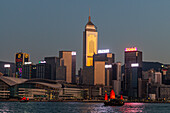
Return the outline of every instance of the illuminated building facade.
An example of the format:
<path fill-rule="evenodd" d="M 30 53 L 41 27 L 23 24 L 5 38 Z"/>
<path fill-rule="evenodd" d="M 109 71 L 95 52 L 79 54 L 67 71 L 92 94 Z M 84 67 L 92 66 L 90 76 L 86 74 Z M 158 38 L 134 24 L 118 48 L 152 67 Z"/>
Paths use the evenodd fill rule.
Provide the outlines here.
<path fill-rule="evenodd" d="M 96 54 L 97 54 L 98 46 L 98 34 L 96 26 L 91 22 L 91 18 L 89 15 L 89 19 L 88 22 L 85 27 L 85 31 L 83 33 L 83 67 L 88 66 L 93 66 L 93 55 Z"/>
<path fill-rule="evenodd" d="M 15 57 L 16 69 L 16 73 L 15 74 L 16 78 L 22 78 L 23 68 L 23 66 L 25 62 L 29 62 L 29 54 L 20 52 L 18 53 L 16 53 Z"/>
<path fill-rule="evenodd" d="M 126 48 L 125 51 L 125 76 L 124 87 L 124 91 L 125 95 L 129 96 L 127 97 L 137 98 L 138 96 L 138 79 L 142 77 L 142 52 L 137 50 L 137 48 L 135 47 L 133 48 Z"/>
<path fill-rule="evenodd" d="M 76 52 L 74 51 L 60 51 L 59 54 L 60 62 L 60 66 L 65 66 L 66 68 L 66 78 L 65 78 L 67 83 L 75 83 L 76 81 L 75 82 L 76 76 Z M 59 70 L 62 72 L 64 72 L 64 70 Z M 64 69 L 63 67 L 62 69 Z"/>

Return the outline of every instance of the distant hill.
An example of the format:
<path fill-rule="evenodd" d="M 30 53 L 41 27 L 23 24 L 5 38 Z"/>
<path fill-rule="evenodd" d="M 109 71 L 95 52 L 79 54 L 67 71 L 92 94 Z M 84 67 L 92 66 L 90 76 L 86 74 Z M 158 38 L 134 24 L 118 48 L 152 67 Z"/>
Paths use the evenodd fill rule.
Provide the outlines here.
<path fill-rule="evenodd" d="M 147 71 L 151 69 L 153 69 L 157 71 L 160 71 L 161 65 L 165 65 L 159 62 L 143 62 L 143 71 Z"/>
<path fill-rule="evenodd" d="M 158 62 L 147 62 L 145 61 L 142 63 L 143 67 L 143 71 L 147 71 L 151 69 L 153 69 L 157 71 L 160 71 L 161 65 L 164 65 L 162 63 Z M 124 64 L 122 67 L 122 73 L 124 73 Z"/>

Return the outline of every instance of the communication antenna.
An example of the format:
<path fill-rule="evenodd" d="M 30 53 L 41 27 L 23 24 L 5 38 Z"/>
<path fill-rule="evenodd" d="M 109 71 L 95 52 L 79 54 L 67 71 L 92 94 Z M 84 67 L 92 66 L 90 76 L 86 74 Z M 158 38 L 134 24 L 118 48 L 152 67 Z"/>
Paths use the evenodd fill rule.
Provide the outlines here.
<path fill-rule="evenodd" d="M 89 21 L 91 21 L 90 12 L 90 7 L 89 10 Z"/>

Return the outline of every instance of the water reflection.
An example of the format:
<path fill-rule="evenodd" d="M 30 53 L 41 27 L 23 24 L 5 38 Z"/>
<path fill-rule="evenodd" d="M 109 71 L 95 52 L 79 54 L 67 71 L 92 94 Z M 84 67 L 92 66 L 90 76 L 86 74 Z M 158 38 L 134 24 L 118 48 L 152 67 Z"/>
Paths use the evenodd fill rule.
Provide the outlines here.
<path fill-rule="evenodd" d="M 165 112 L 170 113 L 170 104 L 152 103 L 125 103 L 125 105 L 123 106 L 104 106 L 104 103 L 94 103 L 76 102 L 30 102 L 26 103 L 14 102 L 0 102 L 0 113 L 2 112 L 7 113 L 47 113 L 109 113 L 123 113 L 142 112 Z"/>
<path fill-rule="evenodd" d="M 10 112 L 9 107 L 7 103 L 3 103 L 1 104 L 0 105 L 0 111 L 3 112 L 9 112 L 9 110 Z"/>
<path fill-rule="evenodd" d="M 125 103 L 125 105 L 119 108 L 119 111 L 122 112 L 130 113 L 135 112 L 135 113 L 138 112 L 144 112 L 145 104 L 143 103 Z"/>

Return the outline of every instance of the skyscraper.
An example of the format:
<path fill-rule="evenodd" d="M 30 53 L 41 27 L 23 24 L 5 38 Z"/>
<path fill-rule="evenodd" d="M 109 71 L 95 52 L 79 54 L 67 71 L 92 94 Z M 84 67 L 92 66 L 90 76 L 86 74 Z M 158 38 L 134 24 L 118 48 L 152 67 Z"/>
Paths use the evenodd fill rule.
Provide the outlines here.
<path fill-rule="evenodd" d="M 83 33 L 83 67 L 88 66 L 93 66 L 93 55 L 96 54 L 97 54 L 98 46 L 98 34 L 96 26 L 91 22 L 91 18 L 89 15 L 89 19 L 88 22 L 85 27 L 85 31 Z"/>
<path fill-rule="evenodd" d="M 15 75 L 16 73 L 16 78 L 22 78 L 22 72 L 23 66 L 25 62 L 29 62 L 29 54 L 20 52 L 18 53 L 16 53 L 15 58 L 16 67 L 16 71 Z"/>
<path fill-rule="evenodd" d="M 47 79 L 51 79 L 51 65 L 50 64 L 46 64 L 46 61 L 42 60 L 38 62 L 40 63 L 38 64 L 36 64 L 36 76 L 34 76 L 34 78 L 38 78 Z"/>
<path fill-rule="evenodd" d="M 47 69 L 50 69 L 50 72 L 51 76 L 49 77 L 47 77 L 53 80 L 56 80 L 56 67 L 59 66 L 60 66 L 60 58 L 56 57 L 45 57 L 46 65 L 49 65 L 51 67 Z M 46 66 L 46 68 L 47 68 L 47 67 Z"/>
<path fill-rule="evenodd" d="M 134 97 L 134 98 L 138 97 L 138 79 L 142 77 L 142 53 L 141 51 L 137 51 L 137 48 L 135 47 L 133 48 L 126 48 L 125 51 L 125 76 L 124 87 L 124 91 L 125 95 L 129 96 L 130 97 Z"/>
<path fill-rule="evenodd" d="M 36 74 L 36 65 L 35 65 L 31 62 L 25 62 L 23 66 L 22 72 L 23 70 L 22 78 L 29 79 L 35 78 Z"/>
<path fill-rule="evenodd" d="M 112 85 L 116 95 L 119 95 L 121 90 L 121 63 L 119 62 L 115 63 L 113 63 L 112 66 Z"/>
<path fill-rule="evenodd" d="M 99 84 L 102 78 L 103 82 L 102 84 L 106 86 L 111 86 L 112 84 L 112 63 L 114 63 L 115 56 L 112 52 L 111 54 L 108 49 L 104 49 L 106 50 L 98 50 L 98 54 L 94 54 L 93 58 L 94 66 L 94 85 L 96 85 L 99 81 Z"/>
<path fill-rule="evenodd" d="M 76 73 L 76 52 L 72 51 L 60 51 L 59 54 L 59 58 L 63 60 L 59 61 L 62 62 L 62 61 L 64 62 L 60 64 L 64 64 L 65 67 L 66 65 L 66 82 L 71 83 L 75 83 L 75 79 L 76 75 L 75 77 Z"/>

